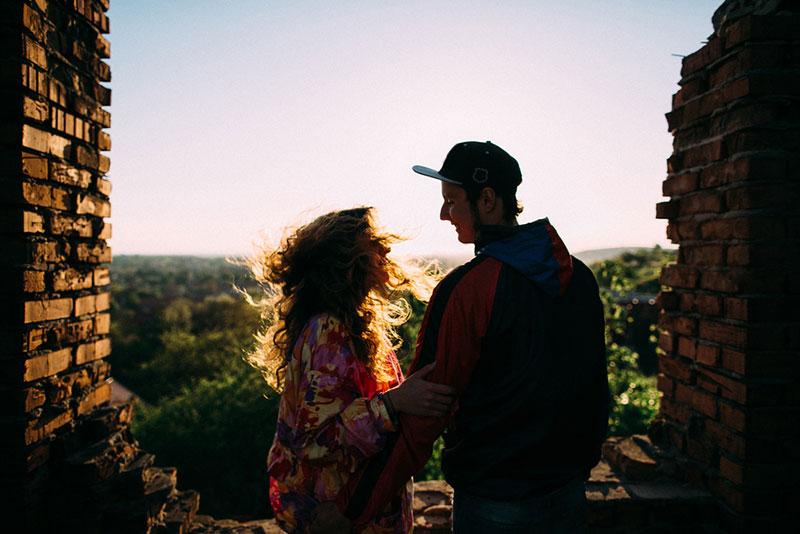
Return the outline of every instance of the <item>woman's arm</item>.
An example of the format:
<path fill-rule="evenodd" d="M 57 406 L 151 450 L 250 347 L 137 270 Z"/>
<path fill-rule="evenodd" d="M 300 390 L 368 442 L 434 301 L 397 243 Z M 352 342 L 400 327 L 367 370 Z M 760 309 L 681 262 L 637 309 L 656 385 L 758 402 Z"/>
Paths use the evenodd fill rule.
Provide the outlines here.
<path fill-rule="evenodd" d="M 312 341 L 303 346 L 302 374 L 299 378 L 297 417 L 295 429 L 299 456 L 312 460 L 322 459 L 338 448 L 347 448 L 361 456 L 368 457 L 380 450 L 384 443 L 386 434 L 395 429 L 384 402 L 376 396 L 371 398 L 362 397 L 357 382 L 358 362 L 348 343 L 329 341 L 318 343 Z"/>

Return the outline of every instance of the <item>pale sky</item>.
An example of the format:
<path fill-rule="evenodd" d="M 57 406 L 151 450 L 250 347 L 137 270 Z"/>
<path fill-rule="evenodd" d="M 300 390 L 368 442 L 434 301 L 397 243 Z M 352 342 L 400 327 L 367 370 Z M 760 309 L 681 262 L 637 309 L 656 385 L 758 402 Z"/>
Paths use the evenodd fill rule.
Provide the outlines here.
<path fill-rule="evenodd" d="M 412 173 L 410 166 L 420 164 L 438 169 L 451 145 L 464 140 L 492 140 L 517 158 L 524 176 L 517 195 L 525 207 L 520 223 L 548 216 L 571 251 L 620 246 L 666 246 L 665 222 L 654 218 L 672 142 L 664 117 L 680 77 L 680 57 L 696 51 L 713 31 L 710 18 L 720 1 L 695 0 L 509 1 L 375 1 L 115 0 L 111 1 L 112 86 L 112 247 L 115 254 L 239 254 L 251 252 L 251 243 L 327 211 L 361 205 L 375 206 L 383 226 L 411 237 L 399 251 L 416 254 L 469 254 L 472 248 L 458 243 L 451 225 L 439 221 L 440 182 Z"/>

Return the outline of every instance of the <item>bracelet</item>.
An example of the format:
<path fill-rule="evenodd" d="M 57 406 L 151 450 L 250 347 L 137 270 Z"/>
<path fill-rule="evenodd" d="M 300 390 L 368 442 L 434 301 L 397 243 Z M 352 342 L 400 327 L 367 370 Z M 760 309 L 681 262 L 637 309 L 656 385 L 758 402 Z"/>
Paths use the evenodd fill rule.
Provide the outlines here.
<path fill-rule="evenodd" d="M 399 427 L 399 419 L 396 411 L 389 397 L 383 393 L 379 392 L 377 396 L 384 404 L 390 419 L 395 427 Z"/>

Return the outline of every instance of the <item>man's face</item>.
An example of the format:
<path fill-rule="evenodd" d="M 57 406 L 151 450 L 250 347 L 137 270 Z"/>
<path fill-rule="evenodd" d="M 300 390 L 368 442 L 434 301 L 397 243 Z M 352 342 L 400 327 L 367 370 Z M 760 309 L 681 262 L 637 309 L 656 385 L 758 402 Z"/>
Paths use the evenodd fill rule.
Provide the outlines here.
<path fill-rule="evenodd" d="M 458 239 L 461 243 L 475 243 L 475 218 L 467 197 L 465 189 L 459 186 L 450 183 L 442 182 L 442 188 L 443 204 L 440 211 L 440 219 L 451 222 L 455 227 L 457 233 Z"/>

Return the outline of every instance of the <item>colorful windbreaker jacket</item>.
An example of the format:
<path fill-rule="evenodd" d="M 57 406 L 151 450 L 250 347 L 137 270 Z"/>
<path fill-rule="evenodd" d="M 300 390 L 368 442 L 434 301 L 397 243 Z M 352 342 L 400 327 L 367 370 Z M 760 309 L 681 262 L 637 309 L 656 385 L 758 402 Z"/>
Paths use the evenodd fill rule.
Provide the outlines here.
<path fill-rule="evenodd" d="M 339 495 L 340 508 L 358 523 L 378 509 L 428 460 L 434 441 L 446 429 L 442 466 L 446 479 L 457 490 L 495 500 L 506 501 L 546 494 L 577 478 L 585 478 L 598 459 L 607 428 L 609 400 L 605 354 L 603 309 L 594 275 L 583 263 L 571 256 L 546 218 L 518 227 L 483 227 L 479 233 L 475 259 L 449 273 L 435 290 L 422 323 L 411 372 L 435 360 L 436 366 L 429 379 L 456 387 L 459 397 L 452 417 L 436 418 L 400 415 L 399 431 L 390 437 L 386 447 L 371 458 L 359 476 L 353 477 Z"/>
<path fill-rule="evenodd" d="M 403 377 L 396 357 L 392 353 L 388 362 L 395 376 L 391 382 L 379 383 L 356 356 L 349 336 L 341 322 L 326 313 L 311 318 L 298 340 L 286 368 L 285 389 L 280 399 L 276 434 L 267 460 L 270 477 L 269 497 L 279 525 L 288 532 L 307 532 L 315 509 L 320 502 L 334 501 L 353 473 L 361 471 L 369 458 L 386 446 L 388 436 L 394 434 L 395 428 L 383 400 L 375 395 L 399 383 Z M 373 533 L 406 533 L 411 531 L 411 483 L 397 485 L 375 512 L 361 521 L 355 531 Z"/>

